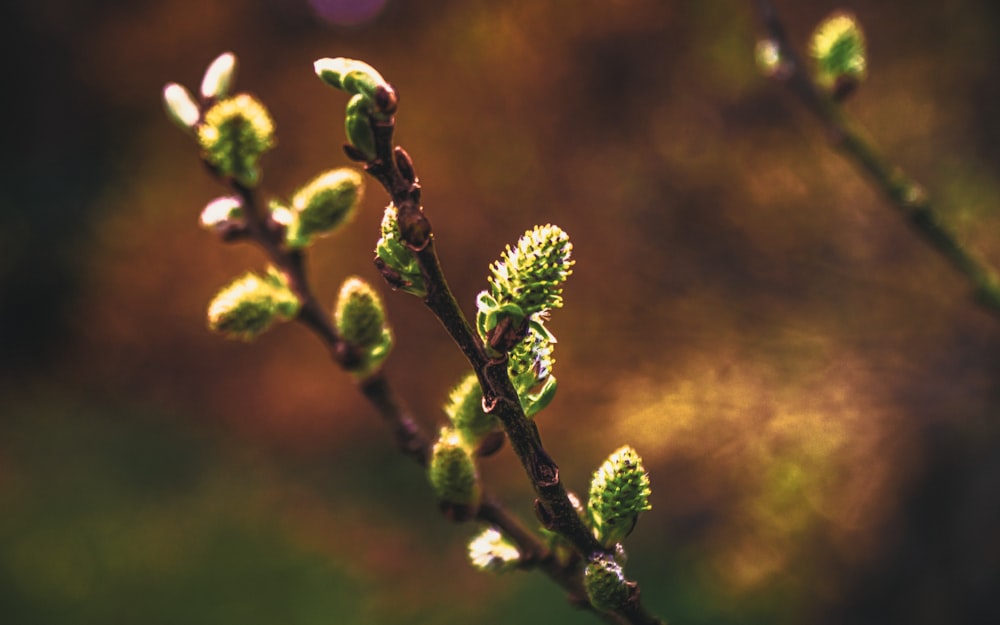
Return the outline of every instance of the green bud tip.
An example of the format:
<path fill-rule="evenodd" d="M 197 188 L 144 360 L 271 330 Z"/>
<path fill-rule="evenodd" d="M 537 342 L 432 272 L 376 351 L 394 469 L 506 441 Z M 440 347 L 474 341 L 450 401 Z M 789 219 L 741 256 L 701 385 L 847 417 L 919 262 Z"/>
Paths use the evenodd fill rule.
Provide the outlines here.
<path fill-rule="evenodd" d="M 572 245 L 567 234 L 556 225 L 544 225 L 526 231 L 513 249 L 508 245 L 500 260 L 491 265 L 490 287 L 493 298 L 500 304 L 513 303 L 520 307 L 526 316 L 562 306 L 562 285 L 570 274 L 573 262 L 570 258 Z"/>
<path fill-rule="evenodd" d="M 625 604 L 629 597 L 629 588 L 622 567 L 611 557 L 604 554 L 600 554 L 592 558 L 588 563 L 584 572 L 584 586 L 591 604 L 598 610 L 604 612 L 617 610 Z"/>
<path fill-rule="evenodd" d="M 521 556 L 516 546 L 505 537 L 495 528 L 491 527 L 484 530 L 468 544 L 468 555 L 473 566 L 478 570 L 496 573 L 506 572 L 516 568 L 520 560 Z"/>
<path fill-rule="evenodd" d="M 308 245 L 314 236 L 329 234 L 352 219 L 363 194 L 363 178 L 360 173 L 352 169 L 342 168 L 322 173 L 296 192 L 292 199 L 291 207 L 295 217 L 286 234 L 286 239 L 290 247 L 299 248 Z"/>
<path fill-rule="evenodd" d="M 813 33 L 810 42 L 810 55 L 816 63 L 817 80 L 821 86 L 827 89 L 837 88 L 839 83 L 846 81 L 856 83 L 861 82 L 866 76 L 866 44 L 862 29 L 854 16 L 844 12 L 836 12 L 819 24 Z"/>
<path fill-rule="evenodd" d="M 189 91 L 181 85 L 176 83 L 168 83 L 163 90 L 163 99 L 166 112 L 171 120 L 184 130 L 192 131 L 198 123 L 201 115 L 200 108 Z"/>
<path fill-rule="evenodd" d="M 363 348 L 375 345 L 381 341 L 386 328 L 385 314 L 382 302 L 376 292 L 364 281 L 357 277 L 350 277 L 343 283 L 338 296 L 335 313 L 335 324 L 341 337 L 353 345 Z"/>
<path fill-rule="evenodd" d="M 475 374 L 470 372 L 453 388 L 444 409 L 454 427 L 459 433 L 465 443 L 471 447 L 477 446 L 485 435 L 495 430 L 500 426 L 496 417 L 485 413 L 482 405 L 483 395 L 481 387 Z"/>
<path fill-rule="evenodd" d="M 375 91 L 378 85 L 388 89 L 388 84 L 376 69 L 368 64 L 358 60 L 339 57 L 337 58 L 323 58 L 314 62 L 314 71 L 319 78 L 332 87 L 354 94 L 360 94 L 371 100 L 375 98 Z"/>
<path fill-rule="evenodd" d="M 255 185 L 258 177 L 257 162 L 260 156 L 275 145 L 274 124 L 268 111 L 257 99 L 248 94 L 240 94 L 219 101 L 206 112 L 203 123 L 197 128 L 197 137 L 205 159 L 223 175 L 232 176 L 241 182 L 250 186 Z"/>
<path fill-rule="evenodd" d="M 554 361 L 553 351 L 555 339 L 537 319 L 530 324 L 526 337 L 510 351 L 508 366 L 509 375 L 518 393 L 521 405 L 527 417 L 532 417 L 546 407 L 554 397 L 557 387 L 557 381 L 552 372 Z"/>
<path fill-rule="evenodd" d="M 212 61 L 204 74 L 200 89 L 201 96 L 206 99 L 219 99 L 228 96 L 231 86 L 234 81 L 237 64 L 236 56 L 231 51 L 222 54 Z"/>
<path fill-rule="evenodd" d="M 452 428 L 445 427 L 441 431 L 440 437 L 433 447 L 428 472 L 431 484 L 439 500 L 443 502 L 477 508 L 481 494 L 478 473 L 472 454 L 457 431 Z"/>
<path fill-rule="evenodd" d="M 381 235 L 376 245 L 376 255 L 381 265 L 380 269 L 389 284 L 395 289 L 399 289 L 420 297 L 426 296 L 426 288 L 423 276 L 418 262 L 412 251 L 403 243 L 398 221 L 398 214 L 396 206 L 390 203 L 385 210 L 380 228 Z"/>
<path fill-rule="evenodd" d="M 200 223 L 203 228 L 211 229 L 223 222 L 232 219 L 240 217 L 242 213 L 242 204 L 240 198 L 233 196 L 218 197 L 207 204 L 201 213 L 200 218 Z"/>
<path fill-rule="evenodd" d="M 588 509 L 595 538 L 606 547 L 614 545 L 624 539 L 633 529 L 639 513 L 651 509 L 649 498 L 651 492 L 649 479 L 638 454 L 627 444 L 615 451 L 594 474 L 589 490 Z"/>
<path fill-rule="evenodd" d="M 272 272 L 263 278 L 251 271 L 224 287 L 215 297 L 208 308 L 208 325 L 210 329 L 223 333 L 229 337 L 249 341 L 254 339 L 271 326 L 274 321 L 290 319 L 298 312 L 299 302 L 283 283 L 283 279 L 279 275 Z"/>

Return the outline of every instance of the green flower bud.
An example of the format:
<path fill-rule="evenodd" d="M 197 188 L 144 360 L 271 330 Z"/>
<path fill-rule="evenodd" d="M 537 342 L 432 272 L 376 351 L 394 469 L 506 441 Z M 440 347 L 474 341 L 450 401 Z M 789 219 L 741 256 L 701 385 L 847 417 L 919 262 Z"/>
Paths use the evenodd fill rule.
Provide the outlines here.
<path fill-rule="evenodd" d="M 422 298 L 426 296 L 426 289 L 424 279 L 417 260 L 412 251 L 403 243 L 398 222 L 397 208 L 393 204 L 389 204 L 385 210 L 381 226 L 381 236 L 376 245 L 376 263 L 386 280 L 392 287 L 415 295 Z"/>
<path fill-rule="evenodd" d="M 218 197 L 205 206 L 200 216 L 200 224 L 202 227 L 210 230 L 227 221 L 240 218 L 242 215 L 242 204 L 240 199 L 234 196 Z"/>
<path fill-rule="evenodd" d="M 603 553 L 592 558 L 588 563 L 584 571 L 584 586 L 590 601 L 594 608 L 603 612 L 614 611 L 624 606 L 629 597 L 629 588 L 621 566 L 612 558 Z"/>
<path fill-rule="evenodd" d="M 227 97 L 234 79 L 237 66 L 237 60 L 234 54 L 230 52 L 226 52 L 214 59 L 205 72 L 200 89 L 201 96 L 206 99 L 219 99 Z"/>
<path fill-rule="evenodd" d="M 516 546 L 505 537 L 495 528 L 490 527 L 484 530 L 468 544 L 468 552 L 471 563 L 477 570 L 495 573 L 507 572 L 514 569 L 518 566 L 521 556 Z"/>
<path fill-rule="evenodd" d="M 335 317 L 336 326 L 342 338 L 359 347 L 368 347 L 376 344 L 381 340 L 386 324 L 383 305 L 377 294 L 368 284 L 358 277 L 349 277 L 343 284 L 340 290 L 336 306 Z"/>
<path fill-rule="evenodd" d="M 844 94 L 866 78 L 866 47 L 865 38 L 861 28 L 854 16 L 848 13 L 836 12 L 819 24 L 813 33 L 810 42 L 810 55 L 816 63 L 816 80 L 820 86 L 835 95 Z"/>
<path fill-rule="evenodd" d="M 363 179 L 360 173 L 352 169 L 343 168 L 328 171 L 318 176 L 296 192 L 292 199 L 291 206 L 294 216 L 286 231 L 286 243 L 293 248 L 303 248 L 311 242 L 313 237 L 331 233 L 350 220 L 361 200 L 363 189 Z"/>
<path fill-rule="evenodd" d="M 448 402 L 444 408 L 453 426 L 459 433 L 466 445 L 476 447 L 485 435 L 499 428 L 499 423 L 495 416 L 484 413 L 482 402 L 483 398 L 482 390 L 475 374 L 470 372 L 462 380 L 451 392 Z"/>
<path fill-rule="evenodd" d="M 197 137 L 205 158 L 222 176 L 231 176 L 241 183 L 250 186 L 255 186 L 259 178 L 257 163 L 262 154 L 275 145 L 274 124 L 267 109 L 251 95 L 240 94 L 234 97 L 220 100 L 206 112 L 203 123 L 197 128 Z"/>
<path fill-rule="evenodd" d="M 518 394 L 525 416 L 532 417 L 546 407 L 554 397 L 557 388 L 556 377 L 551 373 L 554 364 L 553 347 L 555 339 L 544 327 L 541 323 L 534 323 L 529 326 L 528 332 L 524 339 L 511 350 L 508 362 L 508 372 Z"/>
<path fill-rule="evenodd" d="M 300 305 L 297 299 L 284 283 L 283 278 L 276 272 L 271 272 L 264 278 L 252 272 L 248 272 L 224 288 L 215 297 L 208 308 L 208 324 L 210 329 L 223 333 L 229 337 L 249 341 L 254 339 L 271 326 L 274 321 L 292 319 L 297 313 Z"/>
<path fill-rule="evenodd" d="M 649 479 L 643 467 L 641 459 L 634 449 L 627 445 L 615 451 L 594 474 L 589 490 L 588 511 L 595 538 L 606 547 L 611 547 L 625 538 L 633 529 L 640 512 L 651 509 L 649 498 L 651 493 Z"/>
<path fill-rule="evenodd" d="M 393 342 L 392 332 L 387 324 L 383 304 L 376 292 L 365 282 L 357 277 L 350 277 L 343 283 L 336 303 L 334 317 L 335 325 L 340 336 L 353 347 L 359 349 L 361 360 L 354 373 L 360 376 L 368 375 L 378 367 L 390 353 Z"/>
<path fill-rule="evenodd" d="M 168 83 L 163 90 L 163 99 L 166 111 L 171 120 L 181 128 L 187 131 L 193 131 L 201 116 L 200 108 L 189 91 L 183 86 L 176 83 Z"/>
<path fill-rule="evenodd" d="M 470 509 L 478 509 L 481 493 L 478 472 L 472 454 L 456 430 L 447 427 L 442 429 L 438 440 L 433 447 L 428 472 L 430 482 L 439 500 L 444 503 L 464 506 Z"/>
<path fill-rule="evenodd" d="M 573 262 L 570 258 L 572 245 L 567 234 L 556 225 L 537 226 L 526 232 L 519 240 L 515 248 L 507 247 L 500 260 L 491 265 L 490 293 L 499 305 L 515 304 L 528 316 L 562 306 L 562 285 L 570 274 Z"/>

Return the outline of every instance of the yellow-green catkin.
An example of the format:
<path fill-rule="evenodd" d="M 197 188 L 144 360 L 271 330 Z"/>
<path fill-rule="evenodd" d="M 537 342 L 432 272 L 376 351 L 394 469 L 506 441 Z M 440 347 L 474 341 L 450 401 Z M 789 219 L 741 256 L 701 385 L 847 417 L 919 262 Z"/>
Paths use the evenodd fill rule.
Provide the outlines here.
<path fill-rule="evenodd" d="M 627 445 L 613 452 L 595 473 L 591 482 L 588 499 L 588 511 L 595 537 L 606 547 L 611 547 L 626 537 L 633 529 L 640 512 L 651 509 L 649 499 L 651 492 L 649 479 L 639 456 L 634 449 Z"/>
<path fill-rule="evenodd" d="M 844 89 L 846 85 L 856 85 L 865 79 L 867 71 L 866 44 L 864 34 L 856 18 L 850 13 L 836 12 L 819 24 L 811 36 L 809 49 L 810 55 L 815 64 L 817 82 L 822 88 L 832 92 L 839 89 Z"/>
<path fill-rule="evenodd" d="M 471 452 L 456 430 L 447 427 L 442 429 L 440 436 L 433 447 L 428 472 L 430 482 L 439 501 L 468 507 L 473 509 L 478 507 L 481 495 L 478 471 Z"/>
<path fill-rule="evenodd" d="M 251 95 L 245 93 L 220 100 L 205 112 L 203 123 L 197 127 L 197 138 L 205 160 L 224 176 L 231 176 L 244 185 L 255 186 L 259 179 L 258 163 L 260 156 L 275 145 L 275 132 L 273 120 L 264 105 Z"/>

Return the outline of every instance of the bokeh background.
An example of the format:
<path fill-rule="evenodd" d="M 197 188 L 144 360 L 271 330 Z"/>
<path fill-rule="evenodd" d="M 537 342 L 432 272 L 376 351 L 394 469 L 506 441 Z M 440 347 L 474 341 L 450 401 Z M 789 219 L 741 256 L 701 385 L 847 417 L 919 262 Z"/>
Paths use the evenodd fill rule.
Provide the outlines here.
<path fill-rule="evenodd" d="M 196 88 L 206 63 L 227 49 L 242 60 L 237 87 L 260 95 L 276 118 L 280 146 L 265 159 L 264 187 L 282 197 L 323 169 L 348 164 L 341 151 L 344 97 L 314 79 L 311 63 L 321 56 L 352 56 L 374 63 L 401 92 L 398 140 L 413 155 L 450 283 L 469 313 L 492 260 L 533 223 L 557 223 L 571 234 L 578 264 L 556 315 L 558 397 L 538 420 L 568 486 L 584 492 L 591 472 L 611 450 L 628 441 L 642 453 L 651 474 L 654 506 L 631 536 L 629 569 L 650 608 L 674 623 L 1000 623 L 1000 322 L 972 304 L 967 287 L 830 147 L 819 125 L 778 85 L 759 77 L 752 62 L 758 26 L 750 3 L 689 0 L 415 0 L 5 2 L 5 117 L 0 216 L 0 621 L 12 624 L 158 623 L 598 623 L 566 605 L 558 589 L 538 573 L 494 577 L 469 570 L 464 543 L 476 530 L 441 518 L 421 472 L 394 451 L 374 414 L 303 327 L 283 325 L 251 345 L 224 341 L 205 329 L 204 309 L 217 288 L 264 259 L 249 245 L 223 246 L 196 226 L 201 206 L 225 191 L 204 173 L 192 142 L 165 119 L 159 95 L 168 80 Z M 836 8 L 853 9 L 868 33 L 871 76 L 848 106 L 892 159 L 924 184 L 962 240 L 1000 267 L 1000 5 L 986 0 L 779 2 L 794 41 L 804 47 L 810 28 Z M 418 300 L 383 290 L 398 342 L 387 371 L 427 429 L 442 423 L 441 402 L 464 371 L 462 359 Z M 318 294 L 331 302 L 343 278 L 354 273 L 380 285 L 370 260 L 385 197 L 370 185 L 361 212 L 350 228 L 316 246 L 310 261 Z M 510 505 L 530 519 L 530 495 L 509 450 L 484 465 L 485 477 Z"/>

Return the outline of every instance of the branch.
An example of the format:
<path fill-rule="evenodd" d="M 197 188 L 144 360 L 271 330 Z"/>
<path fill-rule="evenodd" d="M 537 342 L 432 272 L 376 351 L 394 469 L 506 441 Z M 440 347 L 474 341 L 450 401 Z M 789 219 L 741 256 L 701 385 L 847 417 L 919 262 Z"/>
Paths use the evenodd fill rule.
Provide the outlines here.
<path fill-rule="evenodd" d="M 296 320 L 308 328 L 327 346 L 334 361 L 348 372 L 356 361 L 351 346 L 339 337 L 329 317 L 323 310 L 311 289 L 306 274 L 304 256 L 300 251 L 287 249 L 283 244 L 283 228 L 260 209 L 260 202 L 254 189 L 230 180 L 231 187 L 241 198 L 245 216 L 245 228 L 239 236 L 223 238 L 229 241 L 248 240 L 260 246 L 271 262 L 279 269 L 302 304 Z M 523 568 L 538 568 L 567 592 L 571 604 L 592 611 L 575 562 L 568 567 L 559 562 L 552 550 L 491 494 L 484 489 L 482 502 L 474 519 L 497 527 L 515 543 L 522 556 Z M 423 467 L 428 466 L 433 441 L 413 418 L 396 395 L 383 371 L 379 370 L 357 382 L 360 392 L 376 410 L 391 432 L 397 449 Z M 603 614 L 608 623 L 630 623 Z M 442 292 L 450 296 L 448 288 Z"/>
<path fill-rule="evenodd" d="M 824 92 L 811 77 L 801 58 L 789 43 L 783 23 L 769 0 L 754 0 L 768 39 L 776 46 L 780 67 L 774 76 L 782 81 L 820 121 L 826 129 L 833 145 L 857 168 L 866 175 L 891 206 L 897 210 L 917 233 L 971 283 L 977 303 L 995 316 L 1000 317 L 1000 279 L 991 267 L 964 247 L 941 221 L 936 208 L 920 184 L 908 176 L 898 167 L 891 164 L 853 120 L 848 117 L 835 99 Z"/>
<path fill-rule="evenodd" d="M 368 116 L 374 140 L 374 158 L 369 158 L 349 144 L 344 147 L 348 156 L 365 164 L 366 171 L 384 187 L 397 211 L 397 217 L 403 241 L 417 259 L 426 288 L 424 303 L 441 323 L 466 357 L 476 374 L 483 391 L 483 408 L 498 418 L 536 493 L 535 510 L 544 526 L 564 537 L 585 559 L 597 554 L 614 555 L 599 543 L 580 518 L 560 478 L 558 466 L 544 448 L 536 424 L 526 417 L 508 372 L 506 355 L 501 360 L 488 357 L 482 342 L 463 313 L 445 278 L 435 247 L 432 228 L 420 202 L 420 187 L 412 161 L 404 149 L 393 146 L 396 94 L 391 87 L 378 86 L 375 102 L 388 103 L 377 115 Z M 636 625 L 655 625 L 663 622 L 648 613 L 640 603 L 638 583 L 628 582 L 630 592 L 626 605 L 614 614 L 604 613 L 605 619 Z M 542 565 L 543 570 L 570 591 L 570 602 L 590 608 L 590 603 L 583 591 L 578 568 L 574 566 L 574 579 L 567 579 L 567 568 Z"/>

